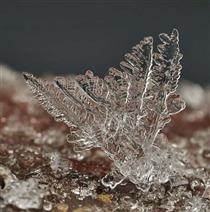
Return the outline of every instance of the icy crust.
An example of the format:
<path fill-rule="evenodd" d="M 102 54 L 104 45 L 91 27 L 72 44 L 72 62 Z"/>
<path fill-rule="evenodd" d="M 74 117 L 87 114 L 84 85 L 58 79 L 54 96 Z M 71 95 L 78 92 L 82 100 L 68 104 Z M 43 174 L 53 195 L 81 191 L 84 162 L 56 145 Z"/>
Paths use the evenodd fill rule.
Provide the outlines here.
<path fill-rule="evenodd" d="M 27 84 L 42 106 L 58 121 L 63 122 L 74 129 L 68 137 L 68 141 L 74 144 L 75 151 L 83 151 L 88 150 L 94 147 L 100 147 L 113 162 L 115 167 L 123 177 L 128 179 L 135 184 L 150 184 L 155 181 L 159 182 L 166 181 L 172 173 L 180 172 L 179 167 L 181 163 L 178 158 L 160 147 L 153 144 L 158 134 L 170 120 L 170 116 L 177 113 L 185 108 L 185 104 L 175 92 L 177 87 L 181 68 L 180 61 L 182 57 L 179 47 L 179 35 L 177 30 L 175 28 L 170 35 L 162 33 L 159 36 L 162 43 L 157 46 L 158 52 L 153 51 L 153 37 L 146 37 L 132 48 L 132 52 L 125 54 L 124 59 L 120 64 L 120 69 L 110 68 L 107 75 L 103 78 L 95 76 L 92 71 L 88 71 L 83 75 L 79 75 L 74 77 L 56 77 L 53 83 L 45 80 L 39 79 L 28 73 L 23 74 Z M 164 166 L 172 167 L 167 172 Z M 166 163 L 166 158 L 169 164 Z"/>
<path fill-rule="evenodd" d="M 0 208 L 4 208 L 7 205 L 14 205 L 19 208 L 22 209 L 37 209 L 41 208 L 42 202 L 42 198 L 43 198 L 45 194 L 44 190 L 39 187 L 37 181 L 31 178 L 27 180 L 18 180 L 15 175 L 11 173 L 11 172 L 7 167 L 1 166 L 0 167 L 0 175 L 2 178 L 2 182 L 3 182 L 0 194 L 0 196 L 2 199 L 0 206 Z"/>

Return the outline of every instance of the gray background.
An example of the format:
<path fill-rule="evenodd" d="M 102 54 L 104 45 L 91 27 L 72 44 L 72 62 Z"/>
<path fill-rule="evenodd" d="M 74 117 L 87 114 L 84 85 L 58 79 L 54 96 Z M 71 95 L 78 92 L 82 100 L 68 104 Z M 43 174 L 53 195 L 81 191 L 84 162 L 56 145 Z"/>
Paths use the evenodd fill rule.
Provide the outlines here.
<path fill-rule="evenodd" d="M 161 32 L 170 32 L 175 26 L 180 32 L 180 46 L 184 56 L 182 63 L 183 65 L 182 78 L 205 84 L 210 83 L 210 0 L 150 0 L 140 1 L 124 0 L 119 1 L 111 0 L 104 1 L 96 0 L 92 1 L 84 0 L 67 1 L 63 0 L 45 0 L 39 1 L 37 0 L 0 1 L 0 62 L 5 63 L 20 71 L 27 71 L 38 74 L 52 72 L 56 74 L 73 73 L 82 73 L 87 69 L 91 69 L 102 76 L 110 66 L 117 66 L 122 59 L 123 54 L 130 50 L 131 46 L 138 42 L 143 37 L 149 35 L 153 36 L 158 43 L 158 34 Z"/>

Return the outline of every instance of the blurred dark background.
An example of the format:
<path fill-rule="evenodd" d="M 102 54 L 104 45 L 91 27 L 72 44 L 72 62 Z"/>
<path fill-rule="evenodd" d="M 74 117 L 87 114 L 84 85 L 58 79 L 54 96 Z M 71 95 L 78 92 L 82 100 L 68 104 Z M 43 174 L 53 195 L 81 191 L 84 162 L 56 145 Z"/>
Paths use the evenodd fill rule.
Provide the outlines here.
<path fill-rule="evenodd" d="M 43 0 L 1 1 L 0 10 L 0 62 L 7 64 L 13 68 L 22 71 L 27 71 L 38 74 L 49 73 L 59 74 L 74 73 L 83 73 L 86 69 L 91 69 L 102 76 L 110 66 L 117 66 L 122 59 L 123 54 L 130 51 L 131 47 L 145 36 L 152 35 L 158 44 L 158 34 L 162 32 L 170 32 L 174 27 L 178 29 L 180 33 L 180 46 L 184 57 L 182 61 L 183 67 L 182 78 L 203 84 L 210 84 L 210 0 L 140 0 L 136 1 L 128 0 L 106 0 L 108 1 L 96 0 L 91 1 L 85 0 Z"/>

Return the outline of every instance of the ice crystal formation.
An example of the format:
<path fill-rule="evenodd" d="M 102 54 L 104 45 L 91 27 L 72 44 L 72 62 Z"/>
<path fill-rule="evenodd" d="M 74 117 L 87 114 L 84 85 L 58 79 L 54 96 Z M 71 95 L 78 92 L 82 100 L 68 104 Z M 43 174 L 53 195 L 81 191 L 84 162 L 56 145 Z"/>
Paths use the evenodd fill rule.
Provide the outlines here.
<path fill-rule="evenodd" d="M 105 155 L 101 148 L 95 148 L 85 151 L 75 152 L 71 143 L 66 142 L 66 136 L 69 131 L 68 125 L 56 122 L 33 100 L 31 94 L 27 89 L 20 74 L 0 65 L 1 84 L 0 95 L 0 211 L 18 212 L 23 211 L 51 211 L 55 212 L 66 211 L 78 212 L 87 211 L 109 212 L 114 211 L 136 212 L 149 211 L 147 212 L 189 211 L 210 212 L 210 206 L 210 122 L 210 87 L 203 88 L 196 84 L 185 82 L 180 83 L 178 91 L 186 103 L 187 109 L 172 117 L 171 123 L 162 130 L 167 137 L 168 141 L 162 136 L 158 135 L 153 144 L 148 150 L 153 150 L 153 154 L 142 153 L 140 165 L 146 160 L 146 165 L 141 168 L 147 176 L 153 176 L 153 183 L 148 183 L 136 186 L 127 179 L 113 189 L 103 186 L 110 185 L 115 186 L 115 182 L 122 179 L 122 175 L 115 175 L 115 180 L 108 176 L 103 179 L 103 185 L 101 180 L 108 172 L 113 177 L 114 170 L 110 173 L 111 166 L 116 167 Z M 154 167 L 150 173 L 145 168 L 149 166 Z M 182 161 L 185 157 L 189 163 Z M 185 163 L 185 166 L 181 165 L 181 161 Z M 180 150 L 185 151 L 183 156 Z M 158 183 L 159 179 L 164 183 Z M 120 174 L 119 169 L 115 170 Z M 168 178 L 167 182 L 162 181 Z M 143 192 L 140 188 L 145 188 Z"/>
<path fill-rule="evenodd" d="M 102 183 L 113 188 L 126 178 L 139 187 L 144 188 L 143 184 L 148 186 L 155 182 L 162 183 L 167 182 L 170 177 L 180 174 L 185 168 L 182 154 L 174 150 L 172 146 L 168 145 L 165 137 L 158 132 L 170 121 L 170 116 L 184 109 L 185 104 L 175 92 L 177 87 L 181 68 L 180 61 L 182 57 L 179 47 L 179 37 L 178 32 L 175 28 L 170 35 L 162 33 L 159 36 L 162 43 L 157 46 L 157 52 L 153 51 L 153 37 L 146 37 L 135 46 L 130 53 L 125 54 L 124 59 L 120 64 L 120 69 L 110 68 L 107 75 L 103 78 L 94 75 L 93 72 L 88 70 L 84 75 L 80 75 L 73 77 L 56 77 L 53 83 L 42 79 L 38 79 L 29 73 L 24 73 L 24 77 L 28 85 L 31 89 L 34 95 L 45 109 L 58 121 L 64 122 L 71 128 L 71 132 L 68 136 L 68 141 L 73 143 L 76 151 L 84 151 L 96 147 L 100 147 L 113 162 L 113 169 L 109 175 L 103 178 Z"/>

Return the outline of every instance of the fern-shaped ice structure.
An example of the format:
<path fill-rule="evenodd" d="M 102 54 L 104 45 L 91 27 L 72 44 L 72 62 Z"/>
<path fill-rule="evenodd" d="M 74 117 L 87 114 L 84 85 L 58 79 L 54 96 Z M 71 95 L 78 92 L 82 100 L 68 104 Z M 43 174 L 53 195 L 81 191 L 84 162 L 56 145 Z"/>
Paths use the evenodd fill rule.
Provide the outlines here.
<path fill-rule="evenodd" d="M 108 175 L 103 179 L 103 183 L 113 188 L 125 178 L 139 186 L 144 184 L 149 185 L 154 182 L 166 182 L 171 175 L 176 175 L 183 167 L 182 158 L 167 145 L 162 141 L 165 139 L 162 135 L 157 136 L 159 132 L 170 120 L 170 115 L 174 114 L 184 109 L 185 105 L 175 93 L 181 69 L 180 60 L 182 56 L 179 49 L 179 43 L 178 32 L 175 28 L 170 35 L 163 33 L 159 36 L 162 44 L 158 45 L 158 53 L 153 53 L 153 37 L 145 37 L 140 43 L 133 47 L 131 53 L 125 54 L 124 59 L 120 64 L 121 69 L 109 68 L 108 75 L 103 78 L 94 75 L 91 71 L 87 71 L 84 75 L 80 75 L 73 77 L 59 77 L 55 78 L 54 83 L 39 79 L 28 73 L 24 73 L 25 78 L 34 95 L 42 105 L 57 121 L 61 121 L 71 127 L 74 126 L 75 130 L 68 136 L 68 141 L 74 144 L 76 151 L 81 151 L 96 147 L 100 147 L 113 162 L 114 166 L 112 173 L 117 180 L 113 182 L 107 181 Z"/>

